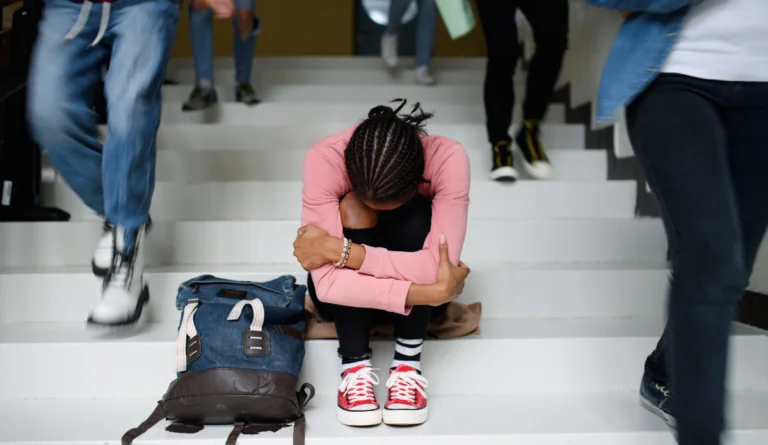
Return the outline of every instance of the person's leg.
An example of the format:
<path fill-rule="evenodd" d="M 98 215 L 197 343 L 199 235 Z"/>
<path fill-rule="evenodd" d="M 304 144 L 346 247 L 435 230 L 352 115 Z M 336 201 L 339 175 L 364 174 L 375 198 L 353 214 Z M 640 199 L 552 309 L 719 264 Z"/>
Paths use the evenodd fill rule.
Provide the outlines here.
<path fill-rule="evenodd" d="M 382 420 L 382 414 L 373 388 L 379 382 L 378 378 L 373 372 L 370 360 L 371 352 L 369 343 L 371 327 L 379 311 L 363 308 L 350 307 L 338 305 L 331 305 L 339 343 L 339 353 L 342 363 L 342 380 L 338 396 L 337 418 L 341 423 L 351 426 L 368 426 L 380 424 Z M 354 195 L 349 195 L 340 202 L 340 214 L 345 237 L 356 243 L 380 247 L 379 233 L 376 227 L 378 213 L 360 204 Z"/>
<path fill-rule="evenodd" d="M 101 170 L 102 166 L 102 147 L 97 126 L 98 115 L 91 109 L 97 97 L 103 66 L 108 58 L 108 47 L 100 45 L 88 48 L 98 31 L 98 22 L 96 18 L 86 22 L 84 27 L 70 39 L 65 38 L 77 21 L 82 5 L 64 0 L 51 0 L 46 3 L 38 37 L 32 57 L 28 89 L 27 119 L 33 136 L 42 147 L 55 167 L 87 206 L 103 218 L 105 212 Z M 104 232 L 92 259 L 94 273 L 102 277 L 112 261 L 111 230 Z"/>
<path fill-rule="evenodd" d="M 381 45 L 381 56 L 386 66 L 390 68 L 395 68 L 398 63 L 398 44 L 397 37 L 400 24 L 405 13 L 412 0 L 391 0 L 386 29 L 382 36 Z"/>
<path fill-rule="evenodd" d="M 217 103 L 218 99 L 214 86 L 213 71 L 213 31 L 212 27 L 213 13 L 204 0 L 190 0 L 188 8 L 189 14 L 189 29 L 195 70 L 196 84 L 188 99 L 181 108 L 185 111 L 194 111 L 206 109 Z"/>
<path fill-rule="evenodd" d="M 538 179 L 546 179 L 551 173 L 551 166 L 540 140 L 540 124 L 544 117 L 552 98 L 567 46 L 569 22 L 568 0 L 554 0 L 543 2 L 536 0 L 522 0 L 520 6 L 532 28 L 536 47 L 535 53 L 531 61 L 526 83 L 526 96 L 523 108 L 523 124 L 514 141 L 523 155 L 524 166 L 528 174 Z"/>
<path fill-rule="evenodd" d="M 155 184 L 156 140 L 161 114 L 161 89 L 168 60 L 175 36 L 179 14 L 179 4 L 171 0 L 139 0 L 113 4 L 111 19 L 104 44 L 111 40 L 112 52 L 105 84 L 108 107 L 108 137 L 103 150 L 102 173 L 106 219 L 115 225 L 113 263 L 104 280 L 102 301 L 93 309 L 89 322 L 105 325 L 120 325 L 137 321 L 148 298 L 148 290 L 143 280 L 144 256 L 143 240 Z"/>
<path fill-rule="evenodd" d="M 28 90 L 28 122 L 33 136 L 69 185 L 90 209 L 100 215 L 104 216 L 104 201 L 102 183 L 102 145 L 99 139 L 96 114 L 92 109 L 101 75 L 101 69 L 108 57 L 108 49 L 101 45 L 89 48 L 98 27 L 94 20 L 88 21 L 83 29 L 70 40 L 65 37 L 78 20 L 82 5 L 65 0 L 50 0 L 45 3 L 45 8 L 31 62 Z"/>
<path fill-rule="evenodd" d="M 417 27 L 416 44 L 415 69 L 415 76 L 417 83 L 424 85 L 431 85 L 436 82 L 429 72 L 429 63 L 433 52 L 437 26 L 438 12 L 435 0 L 420 0 L 419 5 L 419 13 Z"/>
<path fill-rule="evenodd" d="M 748 97 L 755 100 L 756 104 L 751 104 L 740 109 L 728 110 L 722 115 L 728 138 L 728 148 L 732 178 L 740 215 L 744 252 L 744 263 L 747 276 L 751 276 L 758 251 L 765 233 L 768 222 L 768 206 L 763 205 L 768 193 L 768 177 L 760 166 L 768 165 L 768 151 L 760 148 L 768 146 L 768 132 L 762 123 L 768 120 L 768 84 L 751 84 Z M 669 380 L 666 361 L 669 346 L 668 342 L 669 332 L 665 329 L 654 351 L 648 356 L 645 366 L 645 373 L 648 379 L 652 381 L 651 385 L 643 385 L 651 388 L 659 383 L 666 391 Z"/>
<path fill-rule="evenodd" d="M 681 445 L 719 445 L 724 422 L 724 390 L 729 331 L 737 303 L 746 286 L 747 279 L 743 253 L 741 221 L 729 164 L 727 134 L 717 101 L 720 94 L 719 83 L 697 80 L 683 76 L 663 75 L 627 108 L 628 128 L 635 152 L 661 210 L 671 254 L 672 274 L 670 286 L 669 331 L 671 381 L 675 394 L 673 410 L 678 430 L 678 440 Z M 678 165 L 686 165 L 686 175 L 680 175 Z"/>
<path fill-rule="evenodd" d="M 233 18 L 233 25 L 235 30 L 234 37 L 234 53 L 236 72 L 236 100 L 250 106 L 255 105 L 260 102 L 256 93 L 251 84 L 252 67 L 256 37 L 254 9 L 254 0 L 236 0 L 235 5 L 236 9 Z"/>
<path fill-rule="evenodd" d="M 505 181 L 515 181 L 519 173 L 514 169 L 511 147 L 512 139 L 509 135 L 515 98 L 514 83 L 514 74 L 520 54 L 515 17 L 519 0 L 477 0 L 477 6 L 487 46 L 487 64 L 484 85 L 484 100 L 488 141 L 492 146 L 492 167 L 490 175 L 491 179 Z"/>
<path fill-rule="evenodd" d="M 384 411 L 384 422 L 391 425 L 412 425 L 424 423 L 428 417 L 426 391 L 427 381 L 421 374 L 421 353 L 428 326 L 433 313 L 433 308 L 429 306 L 413 306 L 408 316 L 391 314 L 389 318 L 394 325 L 395 345 L 395 352 L 387 385 L 389 392 L 388 399 Z M 421 250 L 430 231 L 432 214 L 431 201 L 422 195 L 418 195 L 396 210 L 379 213 L 378 227 L 381 232 L 382 247 L 395 251 L 412 252 Z"/>

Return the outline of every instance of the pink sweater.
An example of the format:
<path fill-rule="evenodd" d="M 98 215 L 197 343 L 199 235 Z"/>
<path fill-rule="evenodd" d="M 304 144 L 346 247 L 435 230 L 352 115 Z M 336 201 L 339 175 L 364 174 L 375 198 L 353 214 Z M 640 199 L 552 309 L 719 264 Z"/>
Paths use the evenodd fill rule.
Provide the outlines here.
<path fill-rule="evenodd" d="M 311 271 L 319 301 L 354 307 L 374 308 L 407 315 L 411 309 L 404 303 L 411 283 L 426 284 L 435 283 L 439 261 L 439 236 L 445 234 L 448 244 L 451 263 L 458 264 L 465 237 L 468 213 L 470 176 L 468 155 L 458 142 L 440 136 L 424 136 L 422 140 L 426 157 L 424 177 L 429 181 L 420 187 L 418 192 L 432 199 L 432 217 L 431 228 L 422 250 L 417 252 L 400 252 L 365 246 L 365 259 L 359 271 L 337 268 L 330 264 Z M 351 189 L 344 161 L 344 152 L 355 126 L 315 143 L 307 153 L 303 173 L 303 200 L 302 225 L 312 224 L 325 230 L 335 237 L 344 237 L 340 216 L 339 202 Z"/>

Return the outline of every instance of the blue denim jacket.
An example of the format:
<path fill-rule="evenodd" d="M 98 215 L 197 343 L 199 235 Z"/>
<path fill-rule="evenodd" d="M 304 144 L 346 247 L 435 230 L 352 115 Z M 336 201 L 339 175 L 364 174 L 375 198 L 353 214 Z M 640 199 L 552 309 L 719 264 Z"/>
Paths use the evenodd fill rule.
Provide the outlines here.
<path fill-rule="evenodd" d="M 599 88 L 597 104 L 597 122 L 603 122 L 613 120 L 621 108 L 626 106 L 650 84 L 659 74 L 662 66 L 676 41 L 690 6 L 700 3 L 704 0 L 586 0 L 594 6 L 614 9 L 631 14 L 625 21 L 618 34 L 605 64 Z"/>

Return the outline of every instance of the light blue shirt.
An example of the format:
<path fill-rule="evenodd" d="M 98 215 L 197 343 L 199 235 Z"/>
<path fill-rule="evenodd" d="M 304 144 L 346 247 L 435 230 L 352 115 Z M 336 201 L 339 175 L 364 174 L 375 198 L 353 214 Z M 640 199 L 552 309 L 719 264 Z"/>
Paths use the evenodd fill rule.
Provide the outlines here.
<path fill-rule="evenodd" d="M 619 110 L 626 106 L 637 96 L 658 76 L 665 61 L 677 40 L 690 6 L 700 3 L 704 0 L 586 0 L 589 4 L 632 14 L 624 21 L 605 64 L 598 93 L 597 106 L 597 122 L 604 122 L 614 120 Z"/>

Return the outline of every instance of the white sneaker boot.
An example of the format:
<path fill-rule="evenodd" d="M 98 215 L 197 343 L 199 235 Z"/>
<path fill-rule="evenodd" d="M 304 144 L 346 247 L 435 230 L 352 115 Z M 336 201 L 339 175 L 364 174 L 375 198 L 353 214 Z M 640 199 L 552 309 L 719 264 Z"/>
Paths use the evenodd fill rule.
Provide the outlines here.
<path fill-rule="evenodd" d="M 100 278 L 105 277 L 112 263 L 113 255 L 113 237 L 114 227 L 112 224 L 105 220 L 103 227 L 103 232 L 92 257 L 92 271 L 94 275 Z M 152 226 L 152 221 L 150 217 L 145 229 L 148 233 Z"/>
<path fill-rule="evenodd" d="M 396 68 L 398 64 L 398 52 L 397 35 L 389 35 L 385 32 L 382 36 L 381 43 L 381 56 L 384 63 L 390 69 Z"/>
<path fill-rule="evenodd" d="M 94 252 L 92 260 L 92 270 L 94 275 L 102 279 L 107 273 L 112 263 L 113 255 L 113 248 L 114 226 L 105 220 L 103 227 L 103 232 L 101 237 Z"/>
<path fill-rule="evenodd" d="M 143 279 L 144 261 L 144 242 L 146 227 L 140 229 L 131 253 L 125 255 L 124 236 L 124 229 L 118 226 L 112 231 L 113 237 L 113 255 L 112 262 L 104 279 L 102 287 L 102 298 L 92 311 L 88 319 L 89 324 L 108 326 L 119 326 L 132 324 L 138 321 L 149 298 L 149 290 Z"/>
<path fill-rule="evenodd" d="M 428 66 L 425 65 L 420 67 L 415 68 L 414 72 L 416 83 L 420 85 L 427 86 L 431 86 L 435 84 L 435 78 L 430 74 Z"/>

